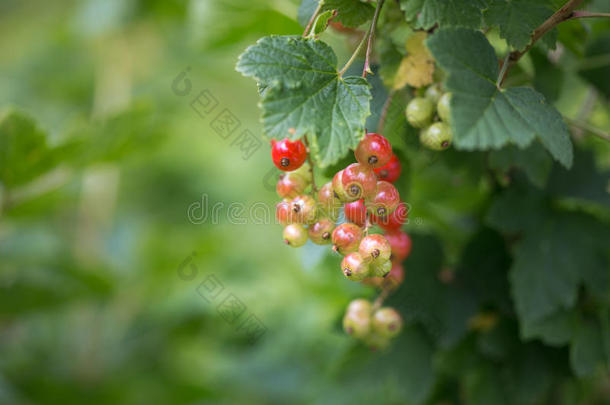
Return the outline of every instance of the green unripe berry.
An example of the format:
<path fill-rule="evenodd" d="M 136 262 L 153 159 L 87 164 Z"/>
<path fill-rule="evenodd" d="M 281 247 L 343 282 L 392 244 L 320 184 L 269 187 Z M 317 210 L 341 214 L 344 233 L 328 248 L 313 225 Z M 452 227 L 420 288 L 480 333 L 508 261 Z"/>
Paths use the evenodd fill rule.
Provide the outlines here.
<path fill-rule="evenodd" d="M 425 146 L 430 149 L 440 151 L 447 149 L 451 145 L 452 137 L 452 132 L 450 126 L 447 124 L 442 122 L 438 122 L 433 124 L 429 128 L 423 129 L 420 133 L 420 142 Z"/>
<path fill-rule="evenodd" d="M 353 281 L 361 281 L 369 275 L 369 265 L 365 261 L 360 254 L 355 252 L 349 254 L 343 258 L 341 265 L 341 269 L 346 278 Z"/>
<path fill-rule="evenodd" d="M 434 84 L 432 85 L 431 85 L 427 88 L 425 93 L 425 97 L 432 101 L 436 105 L 443 94 L 438 84 Z"/>
<path fill-rule="evenodd" d="M 434 113 L 434 103 L 430 99 L 419 97 L 411 100 L 406 108 L 406 116 L 408 121 L 413 127 L 418 128 L 422 128 L 427 126 L 431 121 L 433 117 Z"/>
<path fill-rule="evenodd" d="M 289 172 L 290 175 L 300 177 L 309 185 L 311 182 L 312 175 L 311 174 L 311 168 L 308 162 L 305 162 L 296 170 Z"/>
<path fill-rule="evenodd" d="M 335 222 L 327 218 L 322 218 L 310 226 L 308 230 L 309 237 L 313 243 L 320 245 L 330 244 L 332 240 L 331 238 L 333 229 L 335 228 Z"/>
<path fill-rule="evenodd" d="M 437 112 L 442 121 L 449 123 L 451 119 L 450 114 L 450 109 L 451 93 L 444 93 L 439 100 L 437 106 Z"/>
<path fill-rule="evenodd" d="M 386 277 L 390 272 L 392 268 L 392 263 L 389 259 L 384 261 L 379 261 L 371 263 L 370 268 L 370 270 L 371 276 L 376 277 Z"/>
<path fill-rule="evenodd" d="M 343 319 L 343 327 L 346 333 L 356 338 L 361 339 L 365 338 L 370 333 L 371 329 L 371 318 L 369 314 L 362 312 L 346 312 Z"/>
<path fill-rule="evenodd" d="M 350 313 L 354 312 L 363 313 L 370 317 L 372 310 L 372 305 L 370 301 L 363 299 L 358 299 L 351 301 L 348 306 L 346 312 Z"/>
<path fill-rule="evenodd" d="M 308 233 L 304 226 L 297 224 L 290 224 L 285 227 L 283 233 L 284 242 L 292 247 L 300 247 L 304 245 L 307 241 L 308 237 Z"/>
<path fill-rule="evenodd" d="M 373 329 L 375 333 L 383 337 L 391 338 L 399 334 L 403 323 L 401 316 L 394 308 L 388 307 L 382 307 L 373 314 Z"/>

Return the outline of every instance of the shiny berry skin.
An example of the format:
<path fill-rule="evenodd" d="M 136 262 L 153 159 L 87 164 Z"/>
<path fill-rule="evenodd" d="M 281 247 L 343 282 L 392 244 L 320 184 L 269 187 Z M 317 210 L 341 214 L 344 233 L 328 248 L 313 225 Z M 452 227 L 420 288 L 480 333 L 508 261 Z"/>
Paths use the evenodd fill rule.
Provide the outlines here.
<path fill-rule="evenodd" d="M 408 234 L 400 231 L 391 231 L 393 232 L 388 232 L 384 235 L 390 244 L 392 248 L 392 260 L 400 263 L 406 259 L 409 255 L 411 251 L 412 245 L 411 239 Z"/>
<path fill-rule="evenodd" d="M 382 135 L 375 133 L 368 133 L 359 143 L 355 151 L 355 155 L 356 159 L 360 164 L 368 166 L 372 168 L 378 168 L 383 166 L 390 161 L 392 154 L 392 148 L 389 141 Z"/>
<path fill-rule="evenodd" d="M 327 218 L 322 218 L 310 226 L 308 230 L 309 237 L 315 244 L 321 245 L 330 244 L 332 240 L 331 239 L 332 233 L 335 227 L 335 222 Z"/>
<path fill-rule="evenodd" d="M 344 205 L 344 213 L 347 220 L 361 227 L 365 226 L 367 214 L 367 210 L 363 199 L 355 201 L 351 202 Z"/>
<path fill-rule="evenodd" d="M 423 128 L 427 126 L 431 121 L 434 115 L 435 104 L 431 100 L 426 98 L 419 97 L 411 100 L 407 106 L 406 111 L 406 116 L 408 121 L 413 127 L 418 128 Z"/>
<path fill-rule="evenodd" d="M 398 312 L 394 308 L 386 307 L 382 307 L 373 314 L 372 324 L 374 332 L 381 336 L 388 338 L 394 337 L 400 333 L 403 323 L 402 318 Z"/>
<path fill-rule="evenodd" d="M 303 226 L 299 224 L 290 224 L 285 227 L 283 233 L 284 242 L 292 247 L 300 247 L 304 245 L 307 241 L 308 237 L 307 229 Z"/>
<path fill-rule="evenodd" d="M 425 146 L 430 149 L 440 151 L 447 149 L 451 145 L 452 137 L 452 132 L 450 126 L 447 124 L 442 122 L 438 122 L 433 124 L 427 128 L 421 131 L 420 136 L 420 142 Z"/>
<path fill-rule="evenodd" d="M 305 224 L 309 224 L 314 222 L 316 218 L 317 214 L 317 204 L 316 200 L 312 197 L 308 195 L 299 195 L 293 199 L 290 203 L 291 210 L 292 212 L 293 222 Z"/>
<path fill-rule="evenodd" d="M 371 263 L 370 266 L 370 270 L 371 276 L 376 277 L 385 278 L 390 272 L 392 267 L 392 263 L 390 260 L 386 260 L 386 261 L 378 263 Z"/>
<path fill-rule="evenodd" d="M 375 193 L 377 177 L 373 170 L 366 166 L 354 162 L 341 171 L 337 173 L 333 179 L 333 188 L 339 199 L 344 202 L 350 202 L 371 196 Z"/>
<path fill-rule="evenodd" d="M 449 124 L 451 119 L 450 114 L 450 107 L 451 97 L 452 97 L 451 93 L 444 93 L 438 101 L 437 108 L 437 112 L 441 120 Z"/>
<path fill-rule="evenodd" d="M 371 234 L 364 237 L 360 242 L 358 251 L 364 260 L 379 264 L 389 261 L 391 254 L 391 245 L 383 235 L 377 234 Z"/>
<path fill-rule="evenodd" d="M 397 208 L 389 215 L 382 217 L 371 215 L 371 222 L 377 225 L 386 231 L 390 231 L 400 229 L 402 225 L 406 223 L 408 217 L 409 209 L 407 205 L 401 201 Z"/>
<path fill-rule="evenodd" d="M 326 217 L 335 220 L 338 218 L 340 208 L 342 204 L 340 200 L 336 197 L 333 189 L 332 182 L 328 182 L 318 190 L 318 213 L 319 217 Z"/>
<path fill-rule="evenodd" d="M 428 87 L 425 92 L 425 97 L 431 100 L 434 104 L 438 103 L 439 100 L 443 94 L 440 88 L 440 86 L 433 84 Z"/>
<path fill-rule="evenodd" d="M 402 170 L 402 166 L 398 158 L 393 154 L 389 162 L 383 166 L 374 170 L 377 175 L 378 179 L 392 183 L 396 181 L 399 177 Z"/>
<path fill-rule="evenodd" d="M 334 250 L 343 255 L 358 251 L 360 240 L 362 239 L 363 233 L 362 229 L 356 225 L 351 223 L 344 223 L 335 228 L 331 236 Z"/>
<path fill-rule="evenodd" d="M 291 199 L 304 192 L 308 185 L 308 183 L 303 177 L 289 173 L 282 173 L 280 177 L 276 186 L 276 192 L 280 198 L 289 198 Z"/>
<path fill-rule="evenodd" d="M 390 183 L 383 181 L 379 181 L 377 184 L 376 191 L 374 197 L 367 202 L 367 208 L 374 216 L 382 217 L 390 215 L 398 206 L 400 202 L 400 195 L 394 186 Z"/>
<path fill-rule="evenodd" d="M 371 330 L 371 315 L 361 312 L 348 312 L 344 315 L 343 322 L 343 327 L 346 333 L 356 338 L 361 339 L 365 338 L 369 334 Z"/>
<path fill-rule="evenodd" d="M 292 217 L 292 213 L 290 203 L 286 201 L 280 201 L 276 206 L 276 221 L 280 224 L 285 226 L 293 222 Z"/>
<path fill-rule="evenodd" d="M 341 268 L 344 276 L 350 280 L 355 281 L 361 281 L 369 275 L 369 266 L 367 262 L 363 259 L 359 253 L 354 252 L 349 254 L 344 257 L 341 263 Z"/>
<path fill-rule="evenodd" d="M 307 151 L 305 146 L 301 140 L 292 141 L 286 138 L 279 141 L 271 140 L 272 150 L 271 150 L 273 162 L 277 168 L 283 171 L 294 171 L 303 165 L 307 157 Z"/>

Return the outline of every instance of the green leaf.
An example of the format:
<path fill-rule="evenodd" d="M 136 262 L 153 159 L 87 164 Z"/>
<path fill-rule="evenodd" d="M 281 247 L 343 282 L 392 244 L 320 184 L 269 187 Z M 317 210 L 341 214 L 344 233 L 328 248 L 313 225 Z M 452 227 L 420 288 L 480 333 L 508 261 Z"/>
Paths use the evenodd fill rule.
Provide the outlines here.
<path fill-rule="evenodd" d="M 337 16 L 335 20 L 347 27 L 355 28 L 363 24 L 372 18 L 374 13 L 375 9 L 370 3 L 357 0 L 324 0 L 323 10 L 337 10 Z"/>
<path fill-rule="evenodd" d="M 570 350 L 570 363 L 575 373 L 578 377 L 584 377 L 593 374 L 598 365 L 605 361 L 604 343 L 602 339 L 602 332 L 599 326 L 596 322 L 591 322 L 587 321 L 582 323 L 579 327 L 572 343 Z"/>
<path fill-rule="evenodd" d="M 489 164 L 491 168 L 506 173 L 513 168 L 518 168 L 524 171 L 530 181 L 540 188 L 544 187 L 552 168 L 552 161 L 540 143 L 535 142 L 523 150 L 511 145 L 497 151 L 492 151 L 489 155 Z"/>
<path fill-rule="evenodd" d="M 446 86 L 453 94 L 451 105 L 452 126 L 454 131 L 454 144 L 458 149 L 475 150 L 498 149 L 508 144 L 515 144 L 523 148 L 529 145 L 537 137 L 556 160 L 569 168 L 572 163 L 572 146 L 567 127 L 558 111 L 546 102 L 543 96 L 530 88 L 522 87 L 500 90 L 494 85 L 499 73 L 497 58 L 492 47 L 481 32 L 461 28 L 440 30 L 428 39 L 428 46 L 439 64 L 450 73 Z"/>
<path fill-rule="evenodd" d="M 533 31 L 550 16 L 553 14 L 553 10 L 548 6 L 548 1 L 544 0 L 492 0 L 484 14 L 485 21 L 490 26 L 498 25 L 501 37 L 507 40 L 508 44 L 513 47 L 520 50 L 524 48 L 529 44 Z"/>
<path fill-rule="evenodd" d="M 416 23 L 416 28 L 428 29 L 437 24 L 442 28 L 450 26 L 460 26 L 472 28 L 480 28 L 482 20 L 482 11 L 486 6 L 485 2 L 481 0 L 401 0 L 400 5 L 405 14 L 407 21 Z"/>
<path fill-rule="evenodd" d="M 525 340 L 537 338 L 541 339 L 546 344 L 552 346 L 561 346 L 570 342 L 578 323 L 577 313 L 573 310 L 560 310 L 539 320 L 530 322 L 525 322 L 521 324 L 521 337 Z"/>
<path fill-rule="evenodd" d="M 325 31 L 328 26 L 330 19 L 332 19 L 335 14 L 334 14 L 333 10 L 328 10 L 318 15 L 313 25 L 312 31 L 313 35 L 318 35 Z"/>
<path fill-rule="evenodd" d="M 24 113 L 11 110 L 0 117 L 0 181 L 7 189 L 24 184 L 51 169 L 56 164 L 47 144 L 46 133 L 39 128 L 31 117 Z"/>
<path fill-rule="evenodd" d="M 609 262 L 603 257 L 604 241 L 608 241 L 608 234 L 604 228 L 592 218 L 583 214 L 550 213 L 541 225 L 530 228 L 516 250 L 515 258 L 510 275 L 511 286 L 517 312 L 522 323 L 537 322 L 562 309 L 569 309 L 575 306 L 579 285 L 592 278 L 592 274 L 603 274 L 607 272 Z"/>
<path fill-rule="evenodd" d="M 318 40 L 289 36 L 271 36 L 260 39 L 255 45 L 251 46 L 240 56 L 236 69 L 246 76 L 253 77 L 264 89 L 261 95 L 262 119 L 264 136 L 280 139 L 287 137 L 298 139 L 306 135 L 310 142 L 313 157 L 322 167 L 332 164 L 337 161 L 351 149 L 355 148 L 364 134 L 364 126 L 366 118 L 370 113 L 369 103 L 371 98 L 369 86 L 365 79 L 353 76 L 347 77 L 340 77 L 336 69 L 337 58 L 330 46 Z"/>

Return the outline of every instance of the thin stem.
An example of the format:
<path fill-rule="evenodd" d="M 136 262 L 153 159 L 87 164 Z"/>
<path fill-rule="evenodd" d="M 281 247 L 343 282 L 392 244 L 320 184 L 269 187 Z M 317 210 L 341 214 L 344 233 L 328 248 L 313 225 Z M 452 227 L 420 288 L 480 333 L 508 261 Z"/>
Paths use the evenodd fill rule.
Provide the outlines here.
<path fill-rule="evenodd" d="M 375 300 L 372 307 L 372 312 L 374 312 L 378 310 L 383 304 L 385 300 L 389 296 L 390 292 L 390 289 L 384 287 L 380 294 L 379 295 Z"/>
<path fill-rule="evenodd" d="M 377 22 L 379 17 L 380 11 L 382 7 L 385 0 L 378 0 L 373 19 L 369 32 L 368 42 L 367 47 L 364 66 L 363 70 L 362 77 L 366 78 L 367 73 L 373 73 L 370 69 L 370 55 L 372 47 L 372 44 Z"/>
<path fill-rule="evenodd" d="M 392 89 L 389 94 L 382 108 L 381 114 L 379 122 L 377 131 L 382 135 L 383 131 L 389 108 L 393 101 L 393 99 L 396 93 L 396 90 Z"/>
<path fill-rule="evenodd" d="M 508 69 L 510 62 L 511 53 L 509 51 L 506 56 L 503 62 L 501 70 L 496 83 L 496 87 L 501 90 L 502 83 L 505 77 L 506 72 Z"/>
<path fill-rule="evenodd" d="M 324 3 L 324 0 L 319 0 L 318 5 L 311 17 L 304 31 L 302 36 L 305 37 L 308 35 L 313 23 L 320 12 Z"/>
<path fill-rule="evenodd" d="M 566 120 L 570 126 L 579 129 L 586 131 L 600 138 L 610 142 L 610 133 L 608 133 L 599 128 L 595 127 L 584 122 L 579 121 L 566 118 Z"/>
<path fill-rule="evenodd" d="M 537 28 L 532 33 L 530 42 L 524 50 L 520 51 L 517 50 L 510 53 L 509 64 L 499 77 L 497 81 L 499 83 L 503 83 L 505 78 L 510 70 L 511 67 L 525 54 L 529 51 L 538 40 L 560 23 L 569 20 L 574 14 L 574 9 L 578 7 L 584 0 L 570 0 Z"/>
<path fill-rule="evenodd" d="M 304 136 L 303 138 L 306 146 L 308 150 L 307 151 L 307 156 L 308 162 L 310 166 L 310 170 L 312 187 L 312 194 L 314 194 L 318 191 L 315 180 L 314 165 L 311 156 L 309 145 L 309 143 L 307 139 L 307 136 Z"/>
<path fill-rule="evenodd" d="M 370 30 L 364 34 L 364 35 L 362 39 L 350 58 L 339 72 L 339 76 L 342 76 L 356 59 L 362 48 L 369 34 Z"/>
<path fill-rule="evenodd" d="M 588 18 L 610 18 L 610 13 L 599 13 L 583 11 L 574 11 L 569 19 Z"/>

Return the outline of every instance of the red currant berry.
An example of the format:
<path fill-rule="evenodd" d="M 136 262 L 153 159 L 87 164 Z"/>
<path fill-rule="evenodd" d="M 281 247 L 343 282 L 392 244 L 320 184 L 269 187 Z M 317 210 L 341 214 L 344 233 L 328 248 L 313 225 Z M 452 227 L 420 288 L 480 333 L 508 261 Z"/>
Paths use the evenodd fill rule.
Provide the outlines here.
<path fill-rule="evenodd" d="M 314 198 L 308 195 L 301 195 L 296 197 L 291 201 L 290 205 L 292 213 L 293 218 L 293 222 L 309 224 L 314 222 L 316 218 L 317 214 L 317 203 Z"/>
<path fill-rule="evenodd" d="M 327 182 L 318 192 L 318 208 L 320 217 L 327 217 L 336 220 L 338 217 L 341 204 L 340 200 L 336 197 L 333 189 L 332 182 Z"/>
<path fill-rule="evenodd" d="M 335 228 L 331 236 L 334 250 L 343 255 L 357 251 L 359 246 L 360 241 L 362 238 L 362 229 L 356 225 L 351 223 L 344 223 Z"/>
<path fill-rule="evenodd" d="M 396 288 L 401 285 L 404 280 L 404 270 L 403 266 L 399 263 L 393 263 L 391 269 L 389 273 L 383 280 L 383 286 L 388 288 L 392 290 Z"/>
<path fill-rule="evenodd" d="M 380 180 L 386 181 L 392 183 L 394 183 L 399 177 L 401 173 L 402 167 L 400 162 L 398 158 L 393 154 L 389 162 L 383 166 L 379 168 L 374 169 L 375 172 Z"/>
<path fill-rule="evenodd" d="M 367 210 L 363 199 L 362 199 L 349 203 L 344 204 L 344 213 L 347 220 L 361 227 L 365 226 L 367 214 Z"/>
<path fill-rule="evenodd" d="M 388 232 L 384 235 L 390 244 L 392 249 L 392 260 L 400 263 L 406 259 L 409 255 L 411 251 L 412 245 L 412 241 L 408 234 L 397 230 L 398 231 L 394 231 Z"/>
<path fill-rule="evenodd" d="M 372 234 L 364 237 L 360 242 L 358 251 L 364 260 L 380 264 L 389 261 L 392 252 L 390 244 L 384 236 L 379 234 Z"/>
<path fill-rule="evenodd" d="M 345 202 L 355 201 L 362 198 L 367 198 L 374 195 L 376 187 L 377 178 L 373 170 L 365 166 L 358 163 L 351 164 L 333 177 L 333 188 L 339 199 Z"/>
<path fill-rule="evenodd" d="M 383 181 L 379 181 L 377 184 L 376 191 L 373 197 L 367 207 L 372 214 L 379 217 L 384 217 L 390 215 L 398 206 L 400 202 L 400 195 L 394 186 L 390 183 Z"/>
<path fill-rule="evenodd" d="M 290 203 L 286 201 L 280 201 L 276 206 L 276 219 L 278 223 L 285 226 L 293 222 L 292 219 L 292 214 L 291 210 Z"/>
<path fill-rule="evenodd" d="M 284 173 L 286 174 L 281 174 L 276 187 L 277 194 L 282 198 L 293 198 L 300 194 L 304 192 L 308 184 L 303 177 L 295 175 L 291 173 Z"/>
<path fill-rule="evenodd" d="M 370 266 L 370 272 L 372 276 L 379 277 L 383 279 L 384 278 L 388 275 L 391 270 L 392 266 L 392 262 L 389 260 L 379 263 L 371 263 Z"/>
<path fill-rule="evenodd" d="M 347 313 L 362 313 L 370 317 L 372 310 L 372 306 L 370 302 L 364 299 L 357 299 L 350 302 L 347 308 Z"/>
<path fill-rule="evenodd" d="M 279 141 L 271 140 L 272 148 L 272 158 L 273 162 L 278 169 L 285 171 L 292 171 L 297 169 L 303 165 L 307 157 L 307 151 L 305 146 L 301 140 L 293 141 L 286 138 Z"/>
<path fill-rule="evenodd" d="M 372 168 L 378 168 L 383 166 L 390 161 L 392 154 L 392 149 L 389 141 L 382 135 L 375 133 L 368 133 L 359 143 L 355 151 L 355 157 L 360 164 L 366 165 Z"/>
<path fill-rule="evenodd" d="M 379 226 L 383 229 L 389 231 L 393 230 L 400 229 L 403 224 L 406 223 L 408 216 L 408 206 L 402 201 L 395 210 L 391 214 L 384 217 L 379 217 L 371 214 L 371 222 Z"/>
<path fill-rule="evenodd" d="M 308 231 L 310 240 L 318 245 L 322 245 L 331 243 L 331 239 L 332 233 L 335 227 L 335 222 L 327 218 L 323 218 L 310 226 Z"/>
<path fill-rule="evenodd" d="M 308 236 L 307 231 L 303 225 L 297 224 L 290 224 L 285 227 L 283 233 L 284 242 L 292 247 L 300 247 L 304 245 L 307 241 Z"/>
<path fill-rule="evenodd" d="M 375 332 L 381 336 L 391 338 L 399 334 L 403 324 L 402 318 L 398 312 L 394 308 L 386 307 L 382 307 L 373 314 L 373 318 L 372 325 Z"/>
<path fill-rule="evenodd" d="M 365 338 L 370 332 L 371 328 L 371 318 L 370 313 L 356 312 L 352 312 L 348 311 L 344 316 L 343 321 L 343 327 L 346 333 L 356 338 L 361 339 Z"/>
<path fill-rule="evenodd" d="M 341 268 L 344 275 L 349 279 L 353 281 L 361 281 L 369 275 L 369 266 L 367 262 L 363 259 L 359 253 L 353 252 L 344 257 L 341 264 Z"/>

